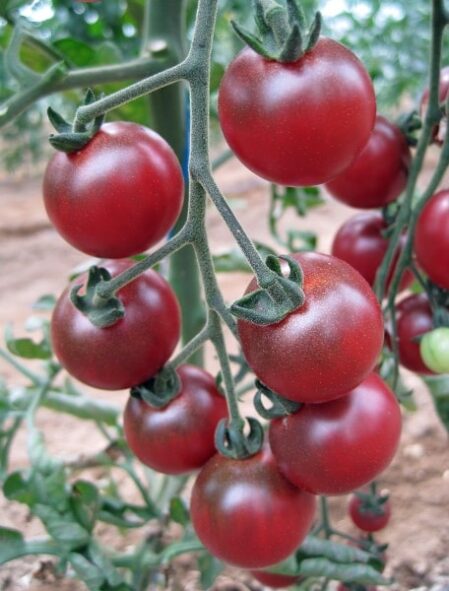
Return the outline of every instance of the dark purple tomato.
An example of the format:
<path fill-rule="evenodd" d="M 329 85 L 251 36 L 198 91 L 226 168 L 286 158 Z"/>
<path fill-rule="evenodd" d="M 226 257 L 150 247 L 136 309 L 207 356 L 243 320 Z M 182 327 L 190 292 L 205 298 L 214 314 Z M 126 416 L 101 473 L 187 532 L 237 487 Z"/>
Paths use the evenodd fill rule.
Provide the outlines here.
<path fill-rule="evenodd" d="M 374 286 L 376 275 L 388 248 L 388 241 L 381 233 L 386 230 L 387 226 L 380 212 L 373 211 L 359 213 L 347 220 L 339 229 L 334 238 L 331 251 L 332 255 L 344 260 L 359 272 L 371 286 Z M 414 278 L 411 271 L 406 270 L 401 278 L 400 290 L 408 289 Z M 399 255 L 398 251 L 388 277 L 387 286 L 389 286 Z M 401 242 L 402 248 L 406 239 L 405 234 Z"/>
<path fill-rule="evenodd" d="M 346 494 L 370 482 L 388 466 L 394 456 L 401 434 L 401 413 L 394 394 L 377 374 L 371 374 L 359 385 L 342 398 L 322 404 L 305 405 L 296 413 L 271 422 L 269 432 L 270 445 L 280 470 L 291 483 L 314 494 L 329 495 Z"/>
<path fill-rule="evenodd" d="M 71 302 L 70 293 L 75 285 L 85 285 L 87 274 L 77 277 L 61 295 L 54 310 L 51 323 L 51 333 L 54 350 L 59 361 L 70 374 L 82 382 L 91 386 L 108 390 L 118 390 L 138 385 L 155 375 L 170 357 L 179 339 L 180 331 L 180 314 L 178 302 L 169 284 L 156 272 L 149 270 L 119 290 L 117 294 L 125 309 L 125 316 L 109 327 L 101 328 L 95 326 Z M 103 266 L 114 276 L 120 274 L 134 264 L 131 260 L 108 261 Z"/>
<path fill-rule="evenodd" d="M 397 336 L 398 340 L 399 358 L 401 365 L 417 373 L 430 375 L 434 373 L 425 365 L 421 357 L 420 348 L 419 337 L 430 331 L 434 328 L 432 313 L 428 298 L 425 294 L 416 294 L 406 298 L 399 303 L 396 308 Z"/>
<path fill-rule="evenodd" d="M 372 83 L 364 66 L 350 50 L 333 40 L 322 37 L 313 49 L 294 63 L 282 63 L 264 58 L 249 48 L 243 49 L 231 63 L 225 73 L 219 91 L 219 119 L 226 140 L 239 159 L 251 170 L 264 179 L 287 186 L 301 186 L 321 184 L 338 175 L 350 165 L 367 142 L 374 124 L 376 105 Z"/>
<path fill-rule="evenodd" d="M 183 365 L 177 370 L 181 383 L 180 393 L 163 408 L 153 408 L 141 399 L 131 396 L 128 401 L 124 415 L 124 432 L 129 447 L 141 462 L 153 469 L 166 474 L 179 474 L 189 472 L 199 468 L 216 453 L 214 442 L 215 430 L 219 421 L 227 417 L 227 408 L 225 400 L 216 387 L 214 378 L 207 372 L 192 365 Z"/>
<path fill-rule="evenodd" d="M 377 116 L 375 125 L 368 142 L 355 160 L 352 165 L 325 186 L 333 197 L 350 206 L 362 209 L 366 209 L 382 207 L 394 200 L 399 196 L 406 186 L 411 158 L 411 154 L 406 140 L 399 128 L 383 117 Z"/>
<path fill-rule="evenodd" d="M 391 506 L 389 500 L 378 507 L 373 507 L 365 506 L 363 500 L 355 494 L 351 496 L 348 508 L 349 514 L 353 522 L 360 530 L 372 533 L 384 529 L 390 520 L 391 514 Z"/>
<path fill-rule="evenodd" d="M 252 570 L 251 573 L 254 578 L 265 586 L 277 589 L 278 588 L 286 588 L 299 583 L 302 577 L 296 576 L 285 575 L 264 571 Z"/>
<path fill-rule="evenodd" d="M 449 190 L 445 190 L 437 193 L 431 197 L 424 207 L 419 216 L 416 227 L 416 232 L 414 238 L 414 248 L 418 264 L 434 283 L 443 288 L 449 290 Z"/>
<path fill-rule="evenodd" d="M 348 264 L 334 257 L 317 253 L 308 252 L 291 254 L 300 264 L 304 273 L 304 283 L 305 303 L 279 323 L 266 326 L 261 326 L 242 320 L 237 323 L 244 355 L 257 377 L 272 390 L 293 401 L 313 403 L 329 401 L 343 395 L 362 381 L 375 365 L 383 343 L 384 333 L 381 309 L 370 287 L 363 277 Z M 258 286 L 254 278 L 246 292 L 252 292 Z"/>
<path fill-rule="evenodd" d="M 174 152 L 164 139 L 152 130 L 130 122 L 116 122 L 103 125 L 100 130 L 84 148 L 72 153 L 56 152 L 50 161 L 45 172 L 43 188 L 45 205 L 49 218 L 61 236 L 78 250 L 99 258 L 121 258 L 141 253 L 161 240 L 176 221 L 182 205 L 184 185 L 181 168 Z"/>
<path fill-rule="evenodd" d="M 281 561 L 291 554 L 301 543 L 307 534 L 314 518 L 316 504 L 315 497 L 295 487 L 279 473 L 269 448 L 265 446 L 261 452 L 245 460 L 234 460 L 217 454 L 202 468 L 193 488 L 191 503 L 192 524 L 200 540 L 214 556 L 231 564 L 248 569 L 264 568 Z"/>

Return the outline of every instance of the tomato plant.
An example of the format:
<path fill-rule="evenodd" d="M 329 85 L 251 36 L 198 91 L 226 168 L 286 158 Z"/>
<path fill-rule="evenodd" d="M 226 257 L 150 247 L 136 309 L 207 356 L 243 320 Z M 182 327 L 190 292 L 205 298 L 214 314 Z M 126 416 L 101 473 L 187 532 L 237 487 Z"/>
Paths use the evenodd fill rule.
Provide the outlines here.
<path fill-rule="evenodd" d="M 374 122 L 376 107 L 372 84 L 365 69 L 353 53 L 339 43 L 327 38 L 321 38 L 315 47 L 294 63 L 281 63 L 267 59 L 247 47 L 232 61 L 224 76 L 219 91 L 219 117 L 222 130 L 229 145 L 241 161 L 254 172 L 263 178 L 282 185 L 301 186 L 321 184 L 338 175 L 352 163 L 369 138 Z"/>
<path fill-rule="evenodd" d="M 352 164 L 338 176 L 326 184 L 327 189 L 333 197 L 346 204 L 361 209 L 366 209 L 382 207 L 396 199 L 404 189 L 406 185 L 411 158 L 410 151 L 404 136 L 398 127 L 381 116 L 377 116 L 373 131 L 367 143 Z"/>
<path fill-rule="evenodd" d="M 138 385 L 151 377 L 161 368 L 171 355 L 179 339 L 180 327 L 179 307 L 175 296 L 167 282 L 154 271 L 148 270 L 136 280 L 119 290 L 118 295 L 125 309 L 124 317 L 111 326 L 104 328 L 94 326 L 88 318 L 72 304 L 69 293 L 76 285 L 84 285 L 87 279 L 86 275 L 76 278 L 60 297 L 53 313 L 51 324 L 52 340 L 56 356 L 70 374 L 82 382 L 95 387 L 110 390 L 118 390 Z M 132 267 L 132 261 L 124 261 L 107 262 L 104 267 L 114 276 Z"/>
<path fill-rule="evenodd" d="M 425 333 L 420 342 L 420 352 L 422 360 L 427 367 L 433 372 L 438 373 L 449 373 L 449 327 L 439 327 L 427 333 Z"/>
<path fill-rule="evenodd" d="M 367 532 L 376 532 L 385 528 L 388 523 L 389 523 L 391 515 L 391 506 L 389 500 L 382 503 L 373 503 L 363 497 L 356 494 L 353 494 L 350 499 L 348 508 L 351 519 L 356 526 L 361 530 Z"/>
<path fill-rule="evenodd" d="M 312 523 L 315 513 L 315 497 L 296 488 L 279 473 L 270 450 L 267 445 L 261 452 L 247 459 L 235 460 L 216 455 L 203 467 L 196 481 L 192 492 L 191 505 L 192 524 L 199 538 L 213 555 L 231 564 L 250 569 L 267 567 L 283 560 L 297 548 L 305 537 Z"/>
<path fill-rule="evenodd" d="M 141 253 L 161 240 L 174 224 L 181 209 L 184 185 L 180 166 L 173 151 L 164 139 L 152 130 L 130 122 L 115 122 L 105 124 L 83 149 L 70 153 L 57 151 L 50 161 L 45 172 L 43 187 L 45 207 L 51 222 L 64 239 L 77 249 L 92 256 L 104 258 L 123 258 Z"/>
<path fill-rule="evenodd" d="M 291 400 L 301 402 L 324 402 L 344 395 L 363 380 L 375 365 L 383 340 L 383 326 L 380 308 L 368 284 L 351 266 L 337 258 L 317 253 L 296 253 L 291 256 L 301 264 L 304 274 L 304 284 L 305 304 L 297 309 L 279 323 L 267 326 L 261 326 L 242 320 L 238 323 L 243 352 L 250 366 L 261 381 L 275 392 Z M 247 288 L 247 292 L 251 292 L 258 286 L 254 279 Z"/>
<path fill-rule="evenodd" d="M 134 454 L 146 465 L 162 473 L 171 474 L 185 473 L 199 468 L 215 453 L 214 434 L 218 422 L 227 416 L 225 399 L 216 388 L 214 379 L 208 372 L 191 365 L 183 365 L 177 370 L 181 383 L 180 393 L 163 408 L 153 408 L 143 400 L 132 396 L 128 400 L 124 415 L 124 430 L 127 442 Z"/>
<path fill-rule="evenodd" d="M 361 212 L 348 219 L 339 229 L 333 239 L 331 254 L 347 262 L 363 276 L 370 285 L 374 286 L 377 272 L 380 267 L 388 247 L 388 240 L 383 234 L 388 227 L 380 212 Z M 401 280 L 400 289 L 403 290 L 410 286 L 413 281 L 413 275 L 410 271 L 406 270 Z M 399 255 L 398 251 L 387 281 L 387 290 L 392 277 Z M 403 242 L 406 240 L 404 235 Z"/>
<path fill-rule="evenodd" d="M 449 250 L 449 190 L 443 190 L 434 195 L 425 205 L 419 216 L 416 227 L 416 233 L 414 239 L 414 248 L 418 264 L 434 283 L 443 288 L 449 289 L 449 266 L 447 262 L 447 258 Z"/>
<path fill-rule="evenodd" d="M 301 407 L 299 411 L 286 417 L 272 421 L 269 430 L 270 445 L 280 470 L 294 485 L 315 494 L 335 495 L 348 493 L 368 483 L 379 475 L 390 463 L 398 446 L 401 429 L 401 413 L 394 394 L 378 375 L 372 373 L 359 385 L 339 399 L 317 405 L 307 404 Z"/>
<path fill-rule="evenodd" d="M 408 369 L 420 374 L 429 374 L 433 373 L 426 365 L 421 358 L 419 338 L 433 329 L 433 322 L 432 311 L 426 294 L 416 294 L 408 297 L 401 301 L 396 307 L 397 333 L 397 339 L 400 363 Z"/>

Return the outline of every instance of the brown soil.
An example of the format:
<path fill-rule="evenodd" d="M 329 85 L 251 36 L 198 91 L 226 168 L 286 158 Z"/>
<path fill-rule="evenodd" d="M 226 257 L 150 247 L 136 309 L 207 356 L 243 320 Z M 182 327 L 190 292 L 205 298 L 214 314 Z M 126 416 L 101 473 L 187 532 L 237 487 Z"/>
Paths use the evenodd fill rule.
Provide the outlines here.
<path fill-rule="evenodd" d="M 417 378 L 408 374 L 407 379 L 414 388 L 419 411 L 405 414 L 402 445 L 392 466 L 382 477 L 381 484 L 390 490 L 393 507 L 393 520 L 379 539 L 390 543 L 387 573 L 396 579 L 393 589 L 399 591 L 418 590 L 449 591 L 449 534 L 448 521 L 449 499 L 449 459 L 446 433 L 436 417 L 430 397 Z M 38 180 L 0 180 L 0 326 L 12 322 L 19 334 L 33 302 L 44 293 L 58 294 L 65 285 L 68 274 L 77 265 L 85 261 L 85 257 L 68 246 L 60 239 L 47 221 L 40 197 L 40 184 Z M 218 180 L 243 224 L 253 238 L 272 244 L 265 222 L 268 202 L 267 187 L 235 162 L 230 162 L 219 171 Z M 70 461 L 104 448 L 104 441 L 91 424 L 41 409 L 39 413 L 39 426 L 44 430 L 49 449 Z M 76 591 L 84 587 L 78 583 L 56 580 L 51 563 L 40 557 L 31 557 L 8 564 L 0 570 L 0 590 L 14 591 L 23 589 Z M 334 230 L 354 211 L 332 202 L 311 212 L 304 220 L 286 215 L 286 226 L 316 231 L 320 236 L 319 249 L 328 253 Z M 1 525 L 18 528 L 28 536 L 39 535 L 41 530 L 37 521 L 29 518 L 22 506 L 8 503 L 0 496 Z M 192 590 L 198 589 L 194 559 L 186 557 L 175 562 L 175 576 L 166 588 Z M 211 209 L 208 217 L 214 251 L 228 249 L 233 241 L 215 211 Z M 218 590 L 261 589 L 254 582 L 237 571 L 229 571 L 213 588 Z M 125 549 L 139 539 L 140 531 L 123 537 L 116 529 L 104 526 L 97 531 L 106 543 L 117 549 Z M 241 294 L 249 278 L 241 274 L 226 274 L 219 279 L 227 300 L 231 301 Z M 351 533 L 355 533 L 345 516 L 345 498 L 332 501 L 332 513 L 336 525 Z M 27 465 L 24 433 L 20 433 L 12 451 L 13 468 L 19 468 Z M 0 374 L 12 383 L 20 383 L 20 377 L 8 366 L 0 360 Z M 125 397 L 119 393 L 99 393 L 94 396 L 121 404 Z M 92 476 L 101 479 L 101 473 L 93 471 Z"/>

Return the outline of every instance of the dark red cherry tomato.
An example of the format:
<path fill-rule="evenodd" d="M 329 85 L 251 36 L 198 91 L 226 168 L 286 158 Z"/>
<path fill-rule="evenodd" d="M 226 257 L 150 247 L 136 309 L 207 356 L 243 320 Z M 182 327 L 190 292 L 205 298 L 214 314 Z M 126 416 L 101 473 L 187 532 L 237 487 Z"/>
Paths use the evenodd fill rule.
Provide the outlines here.
<path fill-rule="evenodd" d="M 391 506 L 389 500 L 379 506 L 371 507 L 365 504 L 363 500 L 355 494 L 351 496 L 348 508 L 350 517 L 355 525 L 361 530 L 367 532 L 376 532 L 385 528 L 389 521 L 391 516 Z"/>
<path fill-rule="evenodd" d="M 183 194 L 183 180 L 180 165 L 172 149 L 157 133 L 140 125 L 128 122 L 115 122 L 103 125 L 100 130 L 83 149 L 72 153 L 57 152 L 50 161 L 45 172 L 43 188 L 45 205 L 49 218 L 61 236 L 78 250 L 99 258 L 121 258 L 141 253 L 162 239 L 175 222 L 182 206 Z"/>
<path fill-rule="evenodd" d="M 414 248 L 418 264 L 434 283 L 443 288 L 449 290 L 449 190 L 445 190 L 437 193 L 427 202 L 419 216 L 416 227 L 416 232 L 414 238 Z"/>
<path fill-rule="evenodd" d="M 366 209 L 382 207 L 394 200 L 399 196 L 406 186 L 411 157 L 411 153 L 406 140 L 399 128 L 383 117 L 377 116 L 375 126 L 367 144 L 355 160 L 352 165 L 325 186 L 333 197 L 350 206 L 362 209 Z"/>
<path fill-rule="evenodd" d="M 446 101 L 449 90 L 449 67 L 444 67 L 440 72 L 439 95 L 439 104 L 443 105 Z M 442 145 L 447 131 L 447 114 L 434 128 L 432 134 L 433 142 L 439 145 Z M 421 117 L 424 118 L 427 111 L 429 100 L 429 89 L 426 87 L 421 100 Z"/>
<path fill-rule="evenodd" d="M 263 571 L 252 570 L 251 573 L 254 578 L 265 586 L 277 589 L 278 588 L 286 588 L 299 583 L 302 577 L 296 576 L 285 575 Z"/>
<path fill-rule="evenodd" d="M 314 48 L 294 63 L 282 63 L 264 58 L 247 47 L 231 63 L 224 75 L 219 92 L 219 119 L 226 140 L 239 159 L 250 169 L 263 178 L 282 185 L 297 186 L 321 184 L 336 176 L 349 166 L 367 142 L 373 127 L 376 109 L 375 96 L 370 78 L 363 65 L 351 51 L 336 41 L 322 37 Z"/>
<path fill-rule="evenodd" d="M 214 442 L 215 430 L 219 421 L 227 416 L 226 401 L 216 388 L 215 380 L 208 372 L 191 365 L 184 365 L 176 369 L 182 384 L 178 395 L 164 408 L 153 408 L 141 399 L 131 396 L 128 401 L 124 415 L 124 430 L 126 439 L 130 448 L 140 461 L 157 471 L 168 474 L 178 474 L 188 472 L 199 468 L 216 453 Z"/>
<path fill-rule="evenodd" d="M 76 278 L 60 297 L 54 310 L 51 323 L 51 333 L 54 350 L 59 361 L 71 375 L 84 383 L 101 389 L 114 390 L 124 389 L 140 384 L 156 374 L 169 358 L 177 344 L 180 333 L 180 314 L 178 302 L 170 286 L 162 277 L 152 270 L 148 270 L 135 280 L 119 290 L 117 294 L 123 304 L 125 311 L 124 317 L 111 326 L 104 328 L 95 327 L 70 301 L 70 293 L 75 285 L 85 285 L 86 275 Z M 108 261 L 103 265 L 114 277 L 132 266 L 132 260 Z"/>
<path fill-rule="evenodd" d="M 405 367 L 419 374 L 434 374 L 424 363 L 421 357 L 420 348 L 419 337 L 430 331 L 434 328 L 431 308 L 426 294 L 416 294 L 403 299 L 396 307 L 396 315 L 399 356 L 400 363 Z"/>
<path fill-rule="evenodd" d="M 296 488 L 279 473 L 269 448 L 265 447 L 261 452 L 245 460 L 233 460 L 217 454 L 202 468 L 193 488 L 191 503 L 192 524 L 200 540 L 213 555 L 231 564 L 250 569 L 264 568 L 281 561 L 291 554 L 301 543 L 307 534 L 314 518 L 316 502 L 314 496 Z"/>
<path fill-rule="evenodd" d="M 239 319 L 238 328 L 244 354 L 250 366 L 261 381 L 274 391 L 289 399 L 300 402 L 324 402 L 344 395 L 363 380 L 375 365 L 383 343 L 384 333 L 381 310 L 372 290 L 360 274 L 344 261 L 327 255 L 308 252 L 291 255 L 301 264 L 304 274 L 305 304 L 276 324 L 261 326 Z M 246 292 L 252 291 L 258 286 L 254 278 Z"/>
<path fill-rule="evenodd" d="M 342 398 L 322 404 L 305 405 L 296 413 L 271 422 L 269 432 L 270 445 L 280 470 L 294 485 L 315 494 L 328 495 L 345 494 L 370 482 L 388 466 L 396 451 L 401 431 L 401 414 L 395 396 L 378 375 L 372 373 L 359 385 Z"/>
<path fill-rule="evenodd" d="M 388 241 L 381 233 L 386 230 L 387 226 L 380 212 L 373 211 L 360 213 L 348 219 L 339 229 L 334 238 L 331 251 L 333 255 L 347 262 L 353 267 L 367 280 L 370 285 L 374 286 L 376 275 L 388 248 Z M 414 278 L 411 271 L 406 270 L 401 278 L 400 291 L 410 286 Z M 399 255 L 398 251 L 386 284 L 388 289 Z M 402 248 L 406 238 L 404 234 L 401 244 Z"/>

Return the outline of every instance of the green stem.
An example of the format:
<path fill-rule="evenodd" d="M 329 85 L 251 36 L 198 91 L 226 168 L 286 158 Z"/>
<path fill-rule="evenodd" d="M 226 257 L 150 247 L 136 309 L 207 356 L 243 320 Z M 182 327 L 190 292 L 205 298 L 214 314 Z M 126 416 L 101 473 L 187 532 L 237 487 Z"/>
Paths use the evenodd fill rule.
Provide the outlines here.
<path fill-rule="evenodd" d="M 9 364 L 13 367 L 20 373 L 29 379 L 33 384 L 38 385 L 42 384 L 43 378 L 33 372 L 20 362 L 14 356 L 8 352 L 0 348 L 0 356 Z"/>
<path fill-rule="evenodd" d="M 179 353 L 171 360 L 170 365 L 176 368 L 187 361 L 193 354 L 209 340 L 211 333 L 209 323 L 207 323 L 205 327 L 193 338 L 189 341 Z"/>
<path fill-rule="evenodd" d="M 332 535 L 332 529 L 330 525 L 329 513 L 328 508 L 328 502 L 326 496 L 320 496 L 320 504 L 321 524 L 321 528 L 324 532 L 325 537 L 328 538 Z"/>

